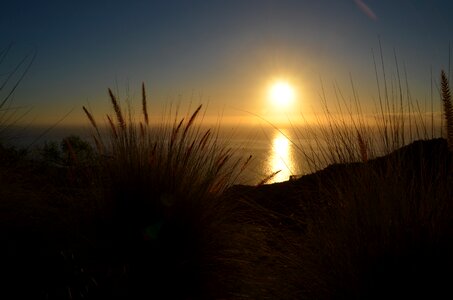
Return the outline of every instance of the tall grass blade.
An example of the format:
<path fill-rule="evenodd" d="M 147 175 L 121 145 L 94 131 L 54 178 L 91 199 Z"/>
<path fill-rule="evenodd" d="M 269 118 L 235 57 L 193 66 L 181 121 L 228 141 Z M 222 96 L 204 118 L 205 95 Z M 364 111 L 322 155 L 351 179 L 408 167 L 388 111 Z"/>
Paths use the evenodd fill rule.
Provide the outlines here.
<path fill-rule="evenodd" d="M 267 176 L 258 183 L 257 186 L 259 186 L 263 185 L 267 183 L 279 173 L 282 171 L 280 170 L 278 170 Z"/>
<path fill-rule="evenodd" d="M 447 140 L 449 149 L 453 152 L 453 108 L 449 83 L 447 76 L 443 70 L 441 72 L 441 94 L 443 105 L 445 118 L 446 122 Z"/>
<path fill-rule="evenodd" d="M 124 119 L 122 113 L 121 109 L 117 100 L 111 89 L 109 88 L 108 90 L 112 105 L 114 109 L 117 119 L 118 123 L 120 128 L 124 130 L 126 128 L 126 124 Z"/>
<path fill-rule="evenodd" d="M 118 135 L 116 129 L 116 128 L 110 116 L 108 115 L 107 114 L 107 119 L 111 130 L 115 139 L 118 139 Z"/>
<path fill-rule="evenodd" d="M 357 132 L 357 136 L 360 153 L 362 162 L 364 162 L 364 163 L 368 161 L 368 153 L 366 144 L 362 137 L 362 136 L 358 130 Z"/>
<path fill-rule="evenodd" d="M 92 126 L 97 129 L 97 124 L 93 116 L 92 115 L 84 105 L 83 107 L 82 107 L 84 111 Z"/>
<path fill-rule="evenodd" d="M 142 83 L 142 107 L 145 123 L 147 125 L 149 125 L 149 120 L 147 108 L 147 103 L 146 96 L 145 85 L 146 84 Z"/>

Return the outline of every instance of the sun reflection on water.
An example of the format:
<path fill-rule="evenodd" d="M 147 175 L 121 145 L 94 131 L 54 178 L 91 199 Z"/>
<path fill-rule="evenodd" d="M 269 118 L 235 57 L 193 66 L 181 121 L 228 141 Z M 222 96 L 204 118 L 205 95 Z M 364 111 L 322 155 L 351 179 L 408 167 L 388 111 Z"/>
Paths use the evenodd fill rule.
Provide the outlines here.
<path fill-rule="evenodd" d="M 294 163 L 292 156 L 291 142 L 289 141 L 284 132 L 277 132 L 274 137 L 272 141 L 272 147 L 269 160 L 269 169 L 273 172 L 280 171 L 271 181 L 271 183 L 278 182 L 287 181 L 295 168 Z"/>

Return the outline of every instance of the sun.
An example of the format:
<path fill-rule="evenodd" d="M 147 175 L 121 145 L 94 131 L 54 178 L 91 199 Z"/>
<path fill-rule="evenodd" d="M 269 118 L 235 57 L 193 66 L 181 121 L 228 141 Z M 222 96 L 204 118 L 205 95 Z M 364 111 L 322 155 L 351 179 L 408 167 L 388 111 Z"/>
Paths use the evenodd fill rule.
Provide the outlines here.
<path fill-rule="evenodd" d="M 269 97 L 272 102 L 276 107 L 281 108 L 287 108 L 290 106 L 294 99 L 295 95 L 294 89 L 288 82 L 284 81 L 278 81 L 271 85 L 271 86 L 269 90 Z"/>

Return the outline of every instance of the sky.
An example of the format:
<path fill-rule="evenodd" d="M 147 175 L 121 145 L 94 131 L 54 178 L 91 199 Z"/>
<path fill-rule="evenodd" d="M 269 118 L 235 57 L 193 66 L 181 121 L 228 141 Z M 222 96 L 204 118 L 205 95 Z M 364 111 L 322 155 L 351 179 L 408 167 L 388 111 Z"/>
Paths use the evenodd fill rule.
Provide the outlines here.
<path fill-rule="evenodd" d="M 453 2 L 449 0 L 305 0 L 153 1 L 26 1 L 16 0 L 3 3 L 0 13 L 1 49 L 12 46 L 6 60 L 0 66 L 0 75 L 4 77 L 23 57 L 36 52 L 36 57 L 29 71 L 14 95 L 14 104 L 28 111 L 27 118 L 38 124 L 53 124 L 71 111 L 64 119 L 64 123 L 71 124 L 86 122 L 81 106 L 90 107 L 94 114 L 101 116 L 110 111 L 107 89 L 112 88 L 124 99 L 128 98 L 138 103 L 140 99 L 140 84 L 145 83 L 152 112 L 160 112 L 164 106 L 177 103 L 203 103 L 208 105 L 208 115 L 218 119 L 220 115 L 227 122 L 249 122 L 258 116 L 272 121 L 277 116 L 312 112 L 320 102 L 323 86 L 329 100 L 333 98 L 332 85 L 337 84 L 347 96 L 351 91 L 351 78 L 364 105 L 375 101 L 377 92 L 373 56 L 379 61 L 381 45 L 388 78 L 395 78 L 395 53 L 401 70 L 405 66 L 413 97 L 428 98 L 432 71 L 436 81 L 441 68 L 449 69 L 449 48 L 453 39 Z M 269 102 L 268 91 L 275 80 L 285 80 L 295 89 L 294 104 L 283 109 Z"/>

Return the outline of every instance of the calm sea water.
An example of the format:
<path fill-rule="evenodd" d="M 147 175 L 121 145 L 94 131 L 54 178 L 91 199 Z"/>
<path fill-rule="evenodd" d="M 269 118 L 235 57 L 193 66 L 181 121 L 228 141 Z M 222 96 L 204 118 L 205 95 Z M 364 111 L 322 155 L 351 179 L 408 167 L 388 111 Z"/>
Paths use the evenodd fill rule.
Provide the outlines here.
<path fill-rule="evenodd" d="M 234 149 L 236 155 L 246 158 L 252 154 L 252 160 L 249 166 L 240 177 L 238 183 L 245 184 L 256 184 L 273 173 L 279 171 L 268 183 L 287 181 L 291 175 L 297 175 L 308 172 L 308 168 L 297 148 L 300 143 L 294 136 L 290 130 L 278 130 L 271 128 L 255 127 L 257 128 L 247 128 L 221 129 L 220 143 L 225 142 L 227 146 Z M 72 134 L 80 136 L 88 141 L 92 141 L 90 128 L 86 127 L 56 127 L 51 129 L 47 127 L 30 127 L 28 128 L 15 128 L 9 132 L 8 137 L 9 143 L 17 146 L 33 148 L 42 145 L 46 142 L 54 141 L 59 142 L 65 137 Z"/>

